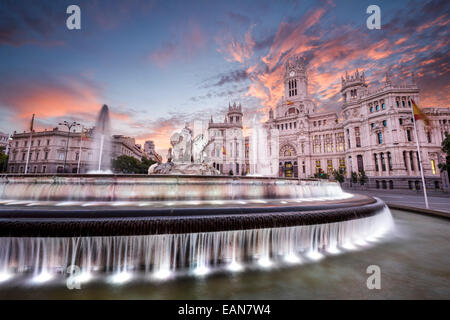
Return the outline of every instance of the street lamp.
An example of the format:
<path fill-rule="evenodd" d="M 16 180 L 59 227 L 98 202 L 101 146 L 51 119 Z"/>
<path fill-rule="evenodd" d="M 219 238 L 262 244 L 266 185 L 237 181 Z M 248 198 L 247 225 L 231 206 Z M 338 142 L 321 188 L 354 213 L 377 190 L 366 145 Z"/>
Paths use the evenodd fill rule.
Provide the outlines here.
<path fill-rule="evenodd" d="M 68 145 L 70 136 L 70 132 L 72 127 L 79 126 L 80 124 L 74 121 L 75 122 L 70 123 L 66 121 L 63 122 L 58 124 L 61 126 L 66 126 L 68 129 L 68 134 L 66 144 L 65 156 L 64 160 L 63 173 L 67 172 L 66 171 L 66 164 L 68 149 Z"/>

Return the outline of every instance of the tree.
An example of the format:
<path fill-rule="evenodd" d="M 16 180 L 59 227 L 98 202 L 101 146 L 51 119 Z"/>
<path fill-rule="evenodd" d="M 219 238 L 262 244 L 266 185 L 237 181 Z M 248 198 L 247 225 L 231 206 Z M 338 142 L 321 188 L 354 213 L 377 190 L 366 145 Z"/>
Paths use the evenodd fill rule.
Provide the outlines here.
<path fill-rule="evenodd" d="M 138 173 L 142 173 L 144 174 L 148 173 L 148 170 L 150 166 L 156 163 L 156 162 L 152 160 L 145 157 L 143 158 L 142 159 L 140 165 L 140 172 Z"/>
<path fill-rule="evenodd" d="M 360 170 L 359 173 L 359 182 L 362 186 L 363 185 L 368 181 L 368 179 L 367 175 L 366 175 L 364 170 Z"/>
<path fill-rule="evenodd" d="M 131 156 L 122 155 L 112 160 L 112 167 L 115 172 L 127 173 L 129 174 L 140 173 L 141 171 L 141 162 L 137 159 Z"/>
<path fill-rule="evenodd" d="M 353 183 L 357 183 L 358 181 L 358 175 L 357 173 L 352 171 L 351 174 L 351 182 Z"/>
<path fill-rule="evenodd" d="M 4 154 L 3 151 L 0 151 L 0 172 L 5 172 L 7 171 L 8 159 L 8 155 Z"/>
<path fill-rule="evenodd" d="M 233 176 L 233 170 L 229 170 L 229 175 L 232 176 Z"/>
<path fill-rule="evenodd" d="M 112 160 L 112 167 L 115 172 L 118 172 L 130 174 L 144 174 L 148 173 L 148 169 L 151 165 L 155 163 L 153 160 L 144 157 L 141 161 L 135 158 L 130 156 L 122 155 L 117 158 Z"/>
<path fill-rule="evenodd" d="M 446 154 L 445 161 L 445 163 L 439 163 L 438 167 L 439 167 L 441 172 L 443 172 L 447 171 L 447 172 L 450 177 L 450 136 L 447 132 L 445 138 L 443 141 L 441 145 L 441 147 L 442 151 Z"/>
<path fill-rule="evenodd" d="M 340 182 L 338 183 L 343 183 L 345 180 L 344 174 L 337 170 L 333 170 L 333 175 L 336 181 Z"/>

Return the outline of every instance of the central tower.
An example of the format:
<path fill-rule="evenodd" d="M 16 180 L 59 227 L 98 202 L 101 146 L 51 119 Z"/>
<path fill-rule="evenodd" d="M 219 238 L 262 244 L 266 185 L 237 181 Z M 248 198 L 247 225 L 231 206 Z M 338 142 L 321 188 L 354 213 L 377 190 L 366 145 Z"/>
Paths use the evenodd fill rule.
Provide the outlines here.
<path fill-rule="evenodd" d="M 307 73 L 305 65 L 305 58 L 298 56 L 291 56 L 285 64 L 285 72 L 284 79 L 285 95 L 286 99 L 291 100 L 303 99 L 307 97 L 308 93 L 307 89 L 308 83 Z"/>

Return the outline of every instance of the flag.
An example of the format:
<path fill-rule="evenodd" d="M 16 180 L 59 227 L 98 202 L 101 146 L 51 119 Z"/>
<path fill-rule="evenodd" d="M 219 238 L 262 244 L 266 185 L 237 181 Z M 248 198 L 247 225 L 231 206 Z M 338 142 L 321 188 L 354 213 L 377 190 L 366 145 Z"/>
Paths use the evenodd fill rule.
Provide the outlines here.
<path fill-rule="evenodd" d="M 30 125 L 30 131 L 33 131 L 34 124 L 34 120 L 35 114 L 33 114 L 32 117 Z"/>
<path fill-rule="evenodd" d="M 292 105 L 294 103 L 292 101 L 288 100 L 286 100 L 286 104 L 288 105 Z"/>
<path fill-rule="evenodd" d="M 411 99 L 414 116 L 414 120 L 423 120 L 426 126 L 430 125 L 429 119 L 425 113 L 420 109 L 414 101 L 414 100 Z"/>
<path fill-rule="evenodd" d="M 83 141 L 88 140 L 88 138 L 86 134 L 86 131 L 83 129 L 82 128 L 81 135 L 81 140 Z"/>
<path fill-rule="evenodd" d="M 226 155 L 226 150 L 224 145 L 222 148 L 222 154 L 225 155 Z"/>

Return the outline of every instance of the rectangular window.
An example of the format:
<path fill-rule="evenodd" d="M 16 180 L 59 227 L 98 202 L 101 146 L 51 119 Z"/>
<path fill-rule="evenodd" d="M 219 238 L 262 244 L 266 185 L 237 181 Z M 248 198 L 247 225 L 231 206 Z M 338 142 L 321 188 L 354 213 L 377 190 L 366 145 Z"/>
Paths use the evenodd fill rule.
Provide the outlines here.
<path fill-rule="evenodd" d="M 407 158 L 406 151 L 403 151 L 403 160 L 405 168 L 406 170 L 407 168 Z"/>
<path fill-rule="evenodd" d="M 338 152 L 343 152 L 345 148 L 344 145 L 344 133 L 342 132 L 338 133 L 337 132 L 336 139 L 336 148 Z"/>
<path fill-rule="evenodd" d="M 383 137 L 381 132 L 380 131 L 377 135 L 378 144 L 382 144 L 383 142 Z"/>
<path fill-rule="evenodd" d="M 375 169 L 377 172 L 379 171 L 378 160 L 376 152 L 374 155 L 374 159 Z"/>
<path fill-rule="evenodd" d="M 388 164 L 389 170 L 393 171 L 391 170 L 393 170 L 392 167 L 393 169 L 392 164 L 392 160 L 391 153 L 389 152 L 387 152 L 388 160 Z"/>
<path fill-rule="evenodd" d="M 313 143 L 314 153 L 320 153 L 321 145 L 320 137 L 319 135 L 315 135 L 313 139 Z"/>
<path fill-rule="evenodd" d="M 345 173 L 346 169 L 345 160 L 345 158 L 340 158 L 339 161 L 339 169 L 341 173 Z"/>
<path fill-rule="evenodd" d="M 409 152 L 410 160 L 410 165 L 411 171 L 414 171 L 415 170 L 414 165 L 413 156 L 413 152 L 411 151 Z"/>
<path fill-rule="evenodd" d="M 319 173 L 321 168 L 321 162 L 320 160 L 316 160 L 316 173 Z"/>
<path fill-rule="evenodd" d="M 420 161 L 418 152 L 416 150 L 416 155 L 418 166 L 418 170 L 421 170 Z"/>
<path fill-rule="evenodd" d="M 327 160 L 327 172 L 331 174 L 333 170 L 333 167 L 332 160 Z"/>
<path fill-rule="evenodd" d="M 407 141 L 410 142 L 412 141 L 411 134 L 410 130 L 409 129 L 406 131 L 407 135 Z"/>
<path fill-rule="evenodd" d="M 332 134 L 326 134 L 325 137 L 325 152 L 330 153 L 334 152 L 333 151 L 333 143 Z"/>
<path fill-rule="evenodd" d="M 431 159 L 431 166 L 433 175 L 437 174 L 436 173 L 436 171 L 435 160 Z"/>
<path fill-rule="evenodd" d="M 381 161 L 382 171 L 386 171 L 386 169 L 385 158 L 384 153 L 380 153 L 380 157 Z"/>
<path fill-rule="evenodd" d="M 354 132 L 355 130 L 356 146 L 357 147 L 361 147 L 361 144 L 360 131 L 359 127 L 355 127 Z"/>

